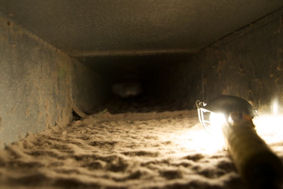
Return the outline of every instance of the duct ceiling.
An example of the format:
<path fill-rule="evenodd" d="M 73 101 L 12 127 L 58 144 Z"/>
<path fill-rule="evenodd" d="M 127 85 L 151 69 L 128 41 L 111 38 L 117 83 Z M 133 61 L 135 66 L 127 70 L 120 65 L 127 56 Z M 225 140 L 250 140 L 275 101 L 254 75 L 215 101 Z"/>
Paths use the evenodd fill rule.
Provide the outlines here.
<path fill-rule="evenodd" d="M 169 53 L 176 53 L 181 52 L 190 53 L 194 53 L 220 38 L 282 7 L 283 0 L 19 0 L 0 0 L 0 12 L 9 18 L 43 39 L 72 56 L 83 57 L 92 57 L 104 55 L 113 55 Z"/>

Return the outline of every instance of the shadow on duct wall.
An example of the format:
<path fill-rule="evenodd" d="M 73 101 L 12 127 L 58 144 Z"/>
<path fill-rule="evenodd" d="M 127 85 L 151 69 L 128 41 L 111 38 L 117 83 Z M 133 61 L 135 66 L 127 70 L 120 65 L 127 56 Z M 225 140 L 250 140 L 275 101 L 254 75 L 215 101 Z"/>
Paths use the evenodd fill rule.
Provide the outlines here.
<path fill-rule="evenodd" d="M 72 91 L 73 109 L 77 114 L 83 117 L 87 114 L 91 114 L 102 110 L 102 106 L 109 97 L 108 92 L 106 88 L 107 84 L 101 77 L 101 76 L 87 66 L 75 60 L 72 60 L 72 65 L 73 70 L 72 75 Z"/>
<path fill-rule="evenodd" d="M 199 92 L 199 96 L 207 100 L 215 97 L 221 94 L 229 94 L 241 96 L 251 101 L 257 106 L 268 105 L 276 96 L 283 104 L 283 9 L 272 15 L 270 15 L 243 29 L 234 33 L 220 41 L 205 49 L 195 57 L 192 62 L 201 63 L 201 76 L 202 74 L 201 84 L 202 88 Z"/>
<path fill-rule="evenodd" d="M 82 111 L 89 113 L 103 101 L 100 88 L 101 82 L 94 72 L 66 55 L 27 31 L 1 16 L 0 14 L 0 84 L 0 116 L 1 120 L 0 139 L 1 146 L 5 143 L 9 143 L 15 141 L 29 133 L 35 133 L 40 131 L 49 126 L 62 125 L 68 124 L 72 119 L 72 109 L 76 108 Z"/>

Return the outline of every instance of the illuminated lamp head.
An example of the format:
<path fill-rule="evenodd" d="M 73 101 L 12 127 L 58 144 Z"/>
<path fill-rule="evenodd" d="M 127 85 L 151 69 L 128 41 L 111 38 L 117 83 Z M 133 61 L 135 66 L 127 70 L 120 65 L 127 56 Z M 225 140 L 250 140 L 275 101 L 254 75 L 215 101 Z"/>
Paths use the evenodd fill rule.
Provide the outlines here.
<path fill-rule="evenodd" d="M 254 125 L 252 120 L 255 115 L 253 107 L 245 100 L 239 97 L 223 95 L 214 99 L 210 102 L 208 104 L 198 101 L 196 103 L 198 109 L 198 113 L 200 121 L 204 127 L 217 133 L 222 133 L 225 140 L 226 147 L 230 153 L 231 156 L 240 175 L 247 184 L 252 188 L 278 188 L 281 184 L 283 172 L 283 167 L 280 158 L 275 155 L 262 138 L 261 140 L 254 128 Z"/>
<path fill-rule="evenodd" d="M 244 119 L 248 119 L 253 120 L 251 119 L 255 116 L 255 112 L 252 106 L 252 105 L 242 98 L 234 96 L 226 95 L 222 95 L 212 100 L 208 103 L 202 102 L 198 100 L 196 103 L 196 107 L 197 105 L 199 119 L 201 124 L 207 129 L 216 125 L 222 125 L 228 122 L 231 122 Z"/>

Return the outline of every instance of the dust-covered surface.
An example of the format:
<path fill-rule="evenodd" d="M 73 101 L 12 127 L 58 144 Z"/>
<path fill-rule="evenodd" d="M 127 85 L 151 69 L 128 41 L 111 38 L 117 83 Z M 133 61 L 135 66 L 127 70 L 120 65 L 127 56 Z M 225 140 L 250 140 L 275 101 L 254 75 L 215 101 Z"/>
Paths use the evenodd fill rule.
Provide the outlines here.
<path fill-rule="evenodd" d="M 0 170 L 1 188 L 199 188 L 208 188 L 212 189 L 225 188 L 245 188 L 238 175 L 229 157 L 225 151 L 210 153 L 203 151 L 204 146 L 198 146 L 199 142 L 206 141 L 209 146 L 209 137 L 205 137 L 202 129 L 199 125 L 195 112 L 189 111 L 175 111 L 177 112 L 149 113 L 130 113 L 110 115 L 107 111 L 89 117 L 81 121 L 77 121 L 66 127 L 55 127 L 35 136 L 29 136 L 23 141 L 7 146 L 0 154 Z"/>

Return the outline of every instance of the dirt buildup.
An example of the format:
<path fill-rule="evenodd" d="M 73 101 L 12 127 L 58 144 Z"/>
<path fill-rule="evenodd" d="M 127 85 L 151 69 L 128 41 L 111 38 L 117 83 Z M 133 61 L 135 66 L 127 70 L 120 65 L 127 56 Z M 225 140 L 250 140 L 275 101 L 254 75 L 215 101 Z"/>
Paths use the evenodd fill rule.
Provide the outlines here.
<path fill-rule="evenodd" d="M 181 111 L 157 113 L 126 113 L 113 115 L 105 111 L 74 122 L 66 127 L 55 126 L 37 135 L 31 135 L 19 142 L 6 146 L 4 150 L 0 151 L 0 182 L 1 188 L 116 188 L 211 188 L 215 189 L 228 188 L 234 189 L 239 188 L 244 189 L 243 184 L 238 175 L 233 164 L 225 151 L 219 150 L 212 153 L 206 153 L 203 148 L 209 146 L 209 137 L 204 137 L 205 132 L 198 123 L 197 116 L 194 111 Z M 208 142 L 203 146 L 199 145 L 200 142 Z"/>

